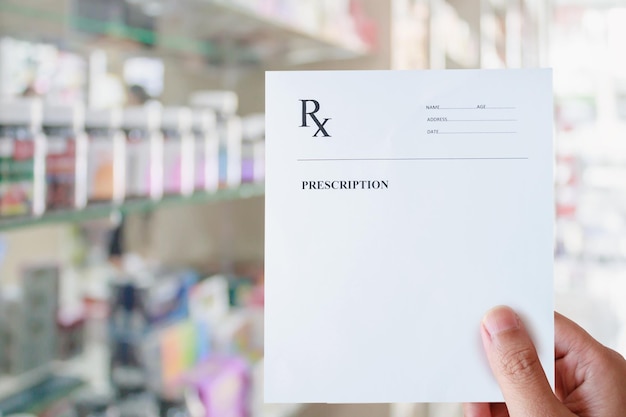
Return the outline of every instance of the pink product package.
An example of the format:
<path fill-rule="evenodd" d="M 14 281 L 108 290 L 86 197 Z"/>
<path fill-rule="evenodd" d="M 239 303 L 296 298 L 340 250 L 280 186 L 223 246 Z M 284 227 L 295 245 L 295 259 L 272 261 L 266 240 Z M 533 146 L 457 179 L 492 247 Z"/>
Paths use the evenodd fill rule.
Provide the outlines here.
<path fill-rule="evenodd" d="M 248 364 L 243 358 L 231 356 L 215 356 L 197 366 L 183 378 L 184 384 L 190 387 L 196 392 L 205 412 L 204 417 L 249 417 L 248 400 L 250 389 L 250 372 Z"/>

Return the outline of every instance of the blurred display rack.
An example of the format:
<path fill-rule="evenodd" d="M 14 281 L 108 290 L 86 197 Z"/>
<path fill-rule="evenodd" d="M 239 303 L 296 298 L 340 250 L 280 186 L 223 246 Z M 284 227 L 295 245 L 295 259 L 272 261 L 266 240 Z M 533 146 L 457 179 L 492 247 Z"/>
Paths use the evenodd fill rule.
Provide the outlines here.
<path fill-rule="evenodd" d="M 34 396 L 38 396 L 41 403 L 36 403 L 33 398 L 29 400 L 24 400 L 24 398 L 19 398 L 26 390 L 51 380 L 51 378 L 60 378 L 64 386 L 60 387 L 62 391 L 56 394 L 64 396 L 82 387 L 85 383 L 79 377 L 78 368 L 85 369 L 85 360 L 81 355 L 80 357 L 65 361 L 55 361 L 18 375 L 4 376 L 0 377 L 0 412 L 5 413 L 7 412 L 12 413 L 16 411 L 12 409 L 16 407 L 23 412 L 35 412 L 42 411 L 38 409 L 46 406 L 43 396 L 49 393 L 39 392 L 34 392 L 29 395 Z M 28 404 L 31 409 L 23 410 L 17 404 Z"/>
<path fill-rule="evenodd" d="M 117 206 L 111 205 L 104 205 L 89 206 L 83 210 L 60 211 L 46 213 L 38 217 L 19 217 L 0 220 L 0 232 L 33 226 L 55 223 L 74 223 L 105 218 L 119 213 L 124 214 L 153 211 L 160 208 L 180 205 L 195 204 L 202 204 L 223 201 L 245 199 L 264 195 L 264 186 L 260 184 L 244 184 L 239 187 L 222 189 L 212 193 L 197 193 L 190 196 L 167 196 L 160 200 L 143 199 L 139 200 L 131 200 Z"/>
<path fill-rule="evenodd" d="M 320 30 L 309 30 L 288 19 L 269 13 L 265 13 L 230 0 L 184 0 L 177 3 L 183 23 L 167 22 L 167 13 L 163 13 L 155 30 L 129 26 L 117 21 L 102 21 L 73 14 L 70 9 L 51 8 L 50 1 L 41 7 L 15 0 L 0 0 L 0 17 L 4 12 L 10 18 L 0 19 L 0 36 L 9 36 L 32 41 L 54 41 L 72 50 L 89 52 L 92 48 L 102 46 L 118 47 L 128 51 L 133 42 L 137 51 L 144 55 L 190 54 L 204 56 L 209 63 L 241 65 L 252 64 L 300 64 L 324 60 L 349 59 L 367 55 L 372 49 L 355 35 L 348 38 L 333 36 Z M 11 24 L 10 15 L 26 18 L 31 25 Z M 31 29 L 38 22 L 42 23 L 36 32 Z"/>

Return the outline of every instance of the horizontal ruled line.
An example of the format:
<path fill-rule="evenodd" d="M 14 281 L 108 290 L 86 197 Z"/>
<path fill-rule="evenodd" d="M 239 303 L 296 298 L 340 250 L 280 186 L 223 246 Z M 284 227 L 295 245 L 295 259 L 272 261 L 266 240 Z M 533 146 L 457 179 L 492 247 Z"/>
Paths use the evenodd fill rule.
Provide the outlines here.
<path fill-rule="evenodd" d="M 503 106 L 499 107 L 495 106 L 497 107 L 440 107 L 437 109 L 426 109 L 427 111 L 432 110 L 514 110 L 517 108 L 515 107 L 511 107 Z"/>
<path fill-rule="evenodd" d="M 518 133 L 514 131 L 498 132 L 485 132 L 479 131 L 481 132 L 466 131 L 462 131 L 464 132 L 438 132 L 434 134 L 515 134 Z"/>
<path fill-rule="evenodd" d="M 517 121 L 517 119 L 448 119 L 447 122 L 513 122 Z"/>
<path fill-rule="evenodd" d="M 528 160 L 528 157 L 418 157 L 414 158 L 309 158 L 297 159 L 298 162 L 311 162 L 334 161 L 423 161 L 460 160 Z"/>

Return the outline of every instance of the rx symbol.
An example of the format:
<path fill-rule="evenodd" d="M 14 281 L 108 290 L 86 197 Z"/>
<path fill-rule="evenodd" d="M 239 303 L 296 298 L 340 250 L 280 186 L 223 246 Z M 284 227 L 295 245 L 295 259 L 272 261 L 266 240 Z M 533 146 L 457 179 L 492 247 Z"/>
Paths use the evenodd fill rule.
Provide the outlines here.
<path fill-rule="evenodd" d="M 317 128 L 317 130 L 312 137 L 317 137 L 321 133 L 325 137 L 331 137 L 325 127 L 326 124 L 330 118 L 324 118 L 320 121 L 316 114 L 320 109 L 320 103 L 316 100 L 308 99 L 299 100 L 302 102 L 302 123 L 300 127 L 310 127 L 307 123 L 308 119 L 312 120 Z M 309 103 L 311 103 L 313 107 L 312 111 L 309 108 Z"/>

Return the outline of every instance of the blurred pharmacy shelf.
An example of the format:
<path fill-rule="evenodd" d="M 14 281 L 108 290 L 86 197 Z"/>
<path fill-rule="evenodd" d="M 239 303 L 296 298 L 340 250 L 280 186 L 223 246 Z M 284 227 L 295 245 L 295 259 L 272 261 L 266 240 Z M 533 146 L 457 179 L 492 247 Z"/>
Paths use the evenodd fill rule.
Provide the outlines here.
<path fill-rule="evenodd" d="M 11 376 L 3 376 L 0 380 L 0 411 L 3 415 L 15 413 L 16 411 L 36 413 L 42 410 L 51 403 L 81 388 L 85 384 L 77 370 L 84 370 L 87 363 L 85 357 L 81 356 L 67 361 L 56 361 L 42 366 L 22 374 Z M 30 408 L 25 409 L 25 405 Z"/>
<path fill-rule="evenodd" d="M 350 16 L 323 14 L 321 6 L 304 12 L 302 5 L 293 5 L 289 14 L 281 10 L 263 9 L 262 2 L 241 2 L 229 0 L 185 0 L 175 3 L 158 1 L 150 2 L 152 8 L 148 10 L 130 4 L 123 7 L 132 8 L 132 16 L 142 16 L 131 22 L 119 18 L 119 5 L 112 1 L 109 6 L 92 2 L 74 3 L 66 0 L 46 0 L 39 2 L 8 0 L 0 0 L 0 35 L 12 36 L 33 41 L 56 41 L 71 49 L 89 51 L 95 47 L 109 47 L 130 51 L 135 49 L 143 55 L 197 55 L 205 57 L 210 65 L 261 66 L 283 64 L 291 65 L 327 60 L 356 58 L 368 54 L 371 48 L 357 33 L 350 21 Z M 29 28 L 38 23 L 38 30 L 36 34 Z M 333 21 L 331 25 L 321 25 L 325 21 Z"/>
<path fill-rule="evenodd" d="M 56 384 L 63 389 L 62 394 L 66 395 L 85 386 L 89 386 L 99 394 L 108 394 L 105 382 L 106 366 L 100 366 L 106 364 L 107 351 L 104 346 L 90 345 L 86 351 L 78 357 L 67 361 L 56 361 L 21 375 L 0 377 L 0 412 L 12 411 L 12 407 L 23 411 L 24 398 L 22 398 L 24 392 L 32 391 L 34 387 Z M 304 408 L 304 404 L 272 404 L 264 403 L 262 398 L 263 393 L 261 388 L 256 388 L 255 401 L 251 415 L 253 417 L 294 417 Z M 262 358 L 253 365 L 253 379 L 255 387 L 262 387 L 264 362 Z M 41 408 L 44 404 L 37 404 L 33 401 L 33 410 Z"/>
<path fill-rule="evenodd" d="M 141 199 L 128 201 L 119 206 L 103 205 L 89 206 L 83 210 L 59 211 L 46 213 L 38 217 L 25 217 L 7 218 L 0 220 L 0 231 L 5 231 L 34 226 L 56 223 L 76 223 L 105 218 L 119 214 L 124 214 L 153 211 L 160 208 L 180 205 L 203 204 L 225 201 L 245 199 L 264 195 L 264 186 L 259 184 L 245 184 L 235 188 L 221 189 L 212 193 L 197 193 L 190 196 L 167 196 L 160 200 Z"/>
<path fill-rule="evenodd" d="M 299 24 L 299 22 L 277 16 L 271 12 L 265 13 L 240 3 L 226 0 L 196 0 L 195 3 L 203 7 L 209 22 L 203 22 L 203 37 L 211 39 L 214 46 L 220 45 L 220 39 L 227 38 L 229 44 L 235 43 L 241 45 L 251 44 L 247 51 L 252 56 L 263 61 L 272 61 L 273 65 L 277 64 L 277 59 L 288 65 L 302 64 L 324 60 L 345 59 L 363 56 L 370 52 L 370 48 L 353 31 L 345 31 L 338 35 L 333 35 L 312 23 Z"/>
<path fill-rule="evenodd" d="M 6 407 L 15 402 L 9 399 L 18 397 L 22 393 L 36 386 L 56 378 L 74 382 L 67 385 L 67 394 L 87 384 L 98 393 L 105 393 L 109 391 L 108 380 L 108 371 L 107 367 L 109 352 L 106 346 L 100 342 L 90 341 L 84 345 L 83 351 L 78 355 L 66 360 L 55 360 L 21 374 L 0 376 L 0 411 L 4 416 Z"/>

